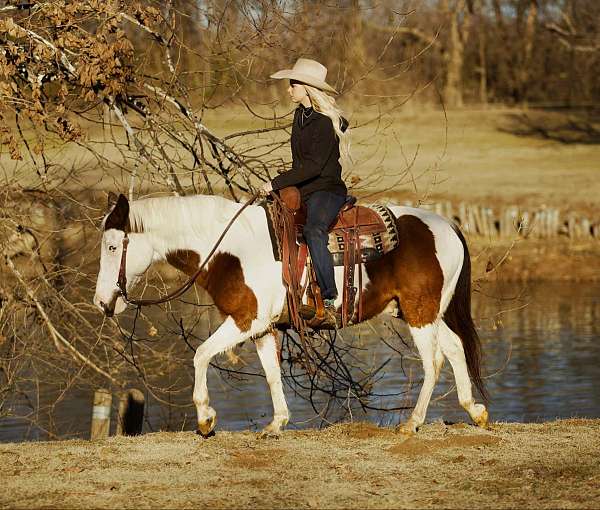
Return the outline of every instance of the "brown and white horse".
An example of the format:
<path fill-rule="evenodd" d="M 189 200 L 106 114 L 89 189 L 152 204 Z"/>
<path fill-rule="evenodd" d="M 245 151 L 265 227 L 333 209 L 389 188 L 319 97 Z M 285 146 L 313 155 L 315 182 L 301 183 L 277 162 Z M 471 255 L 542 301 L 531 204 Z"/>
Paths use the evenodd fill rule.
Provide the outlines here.
<path fill-rule="evenodd" d="M 480 373 L 480 344 L 470 313 L 470 261 L 466 243 L 459 230 L 442 217 L 421 209 L 392 206 L 400 237 L 398 247 L 380 258 L 363 266 L 363 319 L 367 320 L 383 312 L 390 313 L 406 321 L 423 363 L 424 381 L 415 407 L 410 418 L 400 430 L 412 434 L 424 422 L 428 405 L 445 357 L 451 362 L 455 378 L 459 402 L 478 426 L 486 426 L 489 414 L 483 404 L 476 404 L 472 395 L 471 378 L 483 396 L 484 388 Z M 277 343 L 272 326 L 280 315 L 285 304 L 286 293 L 281 278 L 281 263 L 274 259 L 265 211 L 261 206 L 248 206 L 239 216 L 225 236 L 197 282 L 208 292 L 225 319 L 221 326 L 198 347 L 194 357 L 195 377 L 193 400 L 197 410 L 198 432 L 205 436 L 212 432 L 216 423 L 216 413 L 209 405 L 206 377 L 210 359 L 248 339 L 253 339 L 270 388 L 274 410 L 273 420 L 264 430 L 265 435 L 277 435 L 288 422 L 289 414 L 282 386 Z M 121 312 L 127 307 L 117 284 L 125 235 L 129 238 L 126 256 L 126 275 L 128 289 L 146 271 L 152 262 L 164 260 L 190 276 L 196 271 L 241 205 L 218 196 L 158 197 L 129 202 L 122 194 L 117 198 L 113 194 L 104 220 L 99 271 L 94 302 L 108 316 Z M 336 268 L 336 284 L 341 288 L 342 268 Z"/>

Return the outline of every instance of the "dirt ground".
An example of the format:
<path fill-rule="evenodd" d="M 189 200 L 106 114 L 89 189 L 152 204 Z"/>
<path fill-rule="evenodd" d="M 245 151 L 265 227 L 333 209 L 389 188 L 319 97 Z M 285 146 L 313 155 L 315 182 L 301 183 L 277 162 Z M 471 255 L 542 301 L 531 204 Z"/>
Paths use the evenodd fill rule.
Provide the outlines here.
<path fill-rule="evenodd" d="M 416 436 L 407 439 L 392 430 L 362 423 L 336 425 L 323 430 L 285 431 L 280 439 L 264 440 L 249 432 L 220 432 L 205 441 L 191 432 L 149 434 L 133 438 L 115 437 L 93 443 L 81 440 L 43 443 L 1 444 L 0 451 L 1 507 L 71 507 L 134 507 L 273 508 L 277 507 L 336 508 L 600 508 L 600 420 L 571 419 L 537 424 L 499 423 L 484 431 L 462 423 L 450 425 L 435 423 L 424 425 Z"/>

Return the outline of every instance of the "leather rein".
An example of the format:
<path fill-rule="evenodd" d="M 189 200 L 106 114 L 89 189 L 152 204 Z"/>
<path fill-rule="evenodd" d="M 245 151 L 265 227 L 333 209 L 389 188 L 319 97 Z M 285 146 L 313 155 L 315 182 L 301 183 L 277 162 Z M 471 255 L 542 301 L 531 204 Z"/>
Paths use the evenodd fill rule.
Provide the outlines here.
<path fill-rule="evenodd" d="M 121 296 L 126 303 L 138 306 L 142 306 L 160 304 L 170 301 L 184 294 L 194 283 L 200 275 L 222 241 L 228 231 L 234 222 L 246 208 L 254 202 L 260 195 L 260 193 L 256 193 L 239 209 L 229 222 L 207 256 L 204 261 L 197 270 L 183 285 L 161 298 L 155 299 L 137 299 L 129 298 L 127 294 L 126 262 L 127 252 L 129 241 L 128 232 L 124 234 L 119 272 L 117 283 Z"/>

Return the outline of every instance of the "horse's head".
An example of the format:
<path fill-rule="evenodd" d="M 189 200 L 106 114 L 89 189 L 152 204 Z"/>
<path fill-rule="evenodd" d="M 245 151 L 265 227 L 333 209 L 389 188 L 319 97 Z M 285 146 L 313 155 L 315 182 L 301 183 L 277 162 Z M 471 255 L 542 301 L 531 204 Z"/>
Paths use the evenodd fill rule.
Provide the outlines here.
<path fill-rule="evenodd" d="M 127 307 L 118 283 L 125 284 L 127 290 L 132 287 L 149 266 L 152 259 L 152 248 L 140 238 L 141 234 L 129 235 L 129 203 L 126 196 L 109 193 L 108 212 L 103 223 L 104 227 L 101 244 L 100 266 L 94 299 L 94 303 L 108 316 L 123 312 Z M 128 243 L 128 247 L 124 252 L 124 248 Z M 122 280 L 125 275 L 126 283 Z"/>

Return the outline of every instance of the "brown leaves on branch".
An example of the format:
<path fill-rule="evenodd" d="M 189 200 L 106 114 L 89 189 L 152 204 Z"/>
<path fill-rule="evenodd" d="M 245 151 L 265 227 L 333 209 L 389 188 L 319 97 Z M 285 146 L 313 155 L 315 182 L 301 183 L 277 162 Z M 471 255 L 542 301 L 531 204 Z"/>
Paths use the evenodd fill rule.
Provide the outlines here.
<path fill-rule="evenodd" d="M 42 1 L 33 3 L 30 11 L 12 12 L 13 16 L 0 19 L 0 41 L 2 45 L 0 52 L 0 110 L 11 111 L 39 126 L 54 126 L 56 132 L 65 141 L 78 139 L 79 129 L 72 118 L 74 111 L 83 110 L 100 103 L 107 97 L 119 98 L 127 95 L 129 87 L 134 84 L 134 56 L 133 45 L 120 25 L 116 4 L 109 2 L 81 2 Z M 154 20 L 157 13 L 152 13 L 147 19 Z"/>

